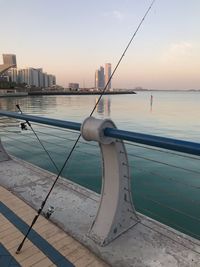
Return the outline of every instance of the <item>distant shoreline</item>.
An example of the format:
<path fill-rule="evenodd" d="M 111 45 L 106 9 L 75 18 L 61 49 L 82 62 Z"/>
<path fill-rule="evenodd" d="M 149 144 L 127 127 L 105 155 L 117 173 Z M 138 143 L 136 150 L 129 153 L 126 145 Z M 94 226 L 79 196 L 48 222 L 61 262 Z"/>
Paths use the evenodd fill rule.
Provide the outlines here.
<path fill-rule="evenodd" d="M 100 91 L 91 91 L 93 92 L 87 91 L 41 91 L 24 92 L 22 91 L 5 93 L 1 93 L 1 89 L 0 91 L 0 98 L 5 97 L 13 97 L 32 96 L 46 96 L 55 95 L 53 96 L 60 95 L 66 95 L 70 96 L 70 95 L 74 96 L 89 95 L 101 95 L 102 92 Z M 159 90 L 151 89 L 137 90 L 138 89 L 134 90 L 114 91 L 108 91 L 103 94 L 106 95 L 131 95 L 138 94 L 144 92 L 154 93 L 155 92 L 166 92 L 170 93 L 177 92 L 183 92 L 181 93 L 191 92 L 200 93 L 200 89 L 198 90 L 193 89 L 187 90 Z M 2 89 L 5 90 L 9 90 L 7 89 Z"/>
<path fill-rule="evenodd" d="M 28 95 L 34 96 L 35 95 L 79 95 L 77 96 L 84 95 L 101 95 L 102 92 L 98 91 L 100 92 L 80 92 L 82 91 L 76 92 L 41 92 L 35 91 L 37 92 L 28 92 Z M 104 95 L 117 95 L 132 94 L 136 94 L 136 92 L 132 91 L 119 91 L 113 92 L 115 91 L 111 91 L 109 92 L 105 92 Z"/>

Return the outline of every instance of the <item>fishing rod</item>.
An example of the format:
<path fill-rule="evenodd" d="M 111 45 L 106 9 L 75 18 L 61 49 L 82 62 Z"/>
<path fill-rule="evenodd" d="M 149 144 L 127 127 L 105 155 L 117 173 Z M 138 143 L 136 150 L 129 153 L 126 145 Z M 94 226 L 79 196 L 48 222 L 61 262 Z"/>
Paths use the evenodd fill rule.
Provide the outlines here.
<path fill-rule="evenodd" d="M 37 134 L 33 128 L 31 124 L 27 119 L 26 122 L 21 123 L 21 129 L 23 130 L 27 130 L 26 123 L 29 126 L 36 137 L 38 141 L 48 156 L 50 160 L 54 166 L 58 173 L 59 171 L 59 170 L 55 162 L 48 151 L 47 150 L 40 139 Z M 21 114 L 23 114 L 19 104 L 16 104 L 17 109 L 19 110 Z"/>
<path fill-rule="evenodd" d="M 36 215 L 33 220 L 27 232 L 22 241 L 17 249 L 16 254 L 19 254 L 27 237 L 30 232 L 32 228 L 36 222 L 42 211 L 55 185 L 71 156 L 75 148 L 80 139 L 81 135 L 81 133 L 80 133 L 70 151 L 63 165 L 60 170 L 44 200 L 41 205 L 41 206 L 38 210 Z M 152 7 L 156 0 L 153 0 L 149 6 L 147 10 L 141 20 L 131 38 L 123 52 L 116 65 L 113 71 L 104 88 L 89 116 L 90 117 L 92 116 L 96 108 L 104 94 L 106 90 L 114 75 L 120 64 L 128 49 L 135 37 L 144 21 Z"/>

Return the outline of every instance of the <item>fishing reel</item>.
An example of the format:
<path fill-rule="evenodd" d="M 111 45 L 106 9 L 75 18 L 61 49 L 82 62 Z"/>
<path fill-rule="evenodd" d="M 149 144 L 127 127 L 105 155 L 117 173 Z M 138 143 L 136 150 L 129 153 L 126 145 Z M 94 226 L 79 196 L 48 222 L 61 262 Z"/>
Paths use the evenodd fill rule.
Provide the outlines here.
<path fill-rule="evenodd" d="M 28 130 L 27 123 L 28 122 L 24 122 L 20 123 L 21 130 L 23 131 L 24 130 Z"/>
<path fill-rule="evenodd" d="M 53 206 L 50 206 L 47 211 L 45 215 L 45 216 L 48 220 L 53 213 L 54 211 L 55 210 Z"/>
<path fill-rule="evenodd" d="M 20 125 L 22 132 L 24 130 L 28 130 L 27 124 L 30 128 L 31 126 L 31 124 L 27 121 L 25 122 L 21 122 Z"/>
<path fill-rule="evenodd" d="M 28 130 L 27 124 L 29 126 L 31 126 L 29 122 L 27 121 L 24 122 L 21 122 L 20 125 L 21 130 L 23 131 L 24 130 Z M 16 104 L 16 106 L 20 113 L 22 114 L 22 111 L 19 105 L 20 104 Z"/>

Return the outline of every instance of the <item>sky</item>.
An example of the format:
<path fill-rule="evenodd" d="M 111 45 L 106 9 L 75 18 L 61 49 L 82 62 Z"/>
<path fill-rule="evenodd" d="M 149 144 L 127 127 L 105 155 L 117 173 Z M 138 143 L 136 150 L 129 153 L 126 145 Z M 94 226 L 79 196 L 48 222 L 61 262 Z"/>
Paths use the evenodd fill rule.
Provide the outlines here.
<path fill-rule="evenodd" d="M 44 0 L 0 0 L 0 18 L 1 24 L 0 47 L 0 65 L 2 61 L 1 54 L 6 53 L 16 54 L 18 68 L 31 67 L 37 68 L 42 67 L 45 72 L 56 75 L 57 84 L 67 87 L 69 82 L 78 82 L 81 87 L 94 87 L 94 71 L 109 61 L 114 69 L 122 53 L 150 4 L 151 0 Z M 156 0 L 151 10 L 122 61 L 112 81 L 112 88 L 134 88 L 138 86 L 150 89 L 185 89 L 200 89 L 200 0 Z"/>

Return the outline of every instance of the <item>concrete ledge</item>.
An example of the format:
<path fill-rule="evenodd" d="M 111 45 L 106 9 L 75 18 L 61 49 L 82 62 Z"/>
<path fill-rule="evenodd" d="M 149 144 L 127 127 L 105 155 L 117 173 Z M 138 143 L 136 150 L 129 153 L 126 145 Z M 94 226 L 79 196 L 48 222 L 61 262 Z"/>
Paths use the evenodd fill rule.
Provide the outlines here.
<path fill-rule="evenodd" d="M 68 180 L 60 178 L 58 182 L 49 198 L 48 202 L 45 207 L 46 211 L 51 204 L 55 207 L 55 211 L 50 219 L 57 224 L 79 241 L 89 248 L 100 257 L 113 266 L 118 267 L 128 267 L 132 266 L 137 267 L 156 267 L 160 266 L 167 267 L 198 267 L 200 260 L 200 241 L 181 233 L 147 217 L 139 214 L 141 222 L 129 230 L 111 243 L 105 247 L 101 247 L 95 244 L 92 240 L 87 237 L 87 233 L 96 213 L 99 199 L 99 195 L 91 191 Z M 23 161 L 14 158 L 0 161 L 0 184 L 8 189 L 28 203 L 34 208 L 38 209 L 42 201 L 46 195 L 56 175 Z"/>

